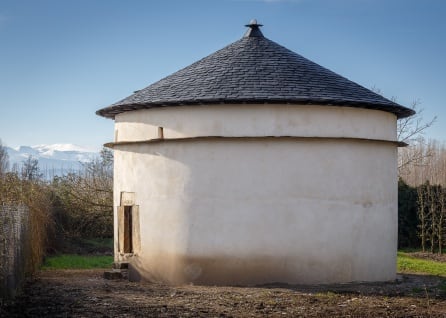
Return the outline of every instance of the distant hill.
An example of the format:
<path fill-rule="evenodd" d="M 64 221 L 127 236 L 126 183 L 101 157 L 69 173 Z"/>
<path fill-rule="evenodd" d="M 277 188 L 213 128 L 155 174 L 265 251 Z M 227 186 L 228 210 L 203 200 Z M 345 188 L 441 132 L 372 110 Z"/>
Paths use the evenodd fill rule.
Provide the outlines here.
<path fill-rule="evenodd" d="M 82 168 L 82 164 L 91 160 L 99 156 L 99 153 L 86 149 L 82 147 L 70 144 L 54 144 L 50 145 L 42 144 L 43 145 L 27 146 L 21 146 L 16 148 L 6 147 L 9 156 L 10 168 L 12 168 L 15 164 L 19 170 L 24 162 L 30 155 L 39 161 L 39 167 L 42 173 L 47 177 L 51 177 L 57 175 L 62 175 L 71 172 L 77 171 Z"/>

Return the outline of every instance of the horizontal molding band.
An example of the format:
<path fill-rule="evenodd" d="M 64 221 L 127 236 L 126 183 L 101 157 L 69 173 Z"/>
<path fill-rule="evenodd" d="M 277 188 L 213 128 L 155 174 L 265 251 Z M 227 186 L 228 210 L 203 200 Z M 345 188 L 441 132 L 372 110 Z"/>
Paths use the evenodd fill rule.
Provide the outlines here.
<path fill-rule="evenodd" d="M 210 140 L 214 139 L 221 140 L 260 140 L 271 139 L 280 140 L 309 141 L 307 140 L 323 141 L 327 140 L 334 141 L 355 141 L 372 142 L 392 144 L 398 147 L 405 147 L 409 144 L 403 142 L 397 141 L 377 139 L 358 138 L 348 137 L 310 137 L 288 136 L 244 136 L 238 137 L 216 136 L 198 136 L 196 137 L 168 138 L 159 138 L 143 140 L 133 141 L 124 141 L 112 142 L 104 144 L 104 146 L 112 149 L 116 147 L 116 146 L 125 145 L 152 144 L 154 143 L 177 142 L 182 142 L 206 140 Z"/>

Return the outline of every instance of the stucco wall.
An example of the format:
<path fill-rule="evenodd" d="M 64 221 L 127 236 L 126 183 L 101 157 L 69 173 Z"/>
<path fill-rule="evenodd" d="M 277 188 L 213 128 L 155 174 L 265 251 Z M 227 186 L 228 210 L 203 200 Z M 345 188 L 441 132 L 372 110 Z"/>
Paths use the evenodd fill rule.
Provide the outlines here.
<path fill-rule="evenodd" d="M 163 127 L 164 138 L 178 138 L 204 136 L 226 136 L 230 137 L 257 136 L 289 136 L 312 137 L 342 137 L 363 138 L 396 141 L 396 116 L 390 113 L 374 110 L 347 107 L 290 105 L 207 105 L 205 106 L 165 107 L 127 112 L 116 115 L 115 122 L 115 142 L 146 140 L 158 138 L 158 127 Z"/>
<path fill-rule="evenodd" d="M 256 139 L 224 139 L 167 141 L 149 144 L 121 145 L 115 147 L 115 206 L 119 205 L 120 191 L 135 192 L 135 204 L 139 206 L 141 233 L 141 251 L 131 258 L 135 272 L 143 278 L 167 281 L 174 284 L 188 282 L 215 284 L 248 284 L 272 282 L 305 283 L 321 283 L 359 281 L 381 281 L 395 278 L 397 231 L 397 174 L 396 163 L 397 149 L 394 144 L 348 140 L 295 140 L 278 138 L 260 138 Z M 178 118 L 170 124 L 169 110 L 126 113 L 117 116 L 118 140 L 125 137 L 123 132 L 131 126 L 127 123 L 138 118 L 143 124 L 131 124 L 146 126 L 162 124 L 174 133 L 188 135 L 201 134 L 205 135 L 230 134 L 232 130 L 246 129 L 245 134 L 309 134 L 335 135 L 344 134 L 393 140 L 395 136 L 394 116 L 378 111 L 368 111 L 372 114 L 356 123 L 356 110 L 348 109 L 353 118 L 343 118 L 341 109 L 334 107 L 332 113 L 323 116 L 309 114 L 306 120 L 280 114 L 260 123 L 255 119 L 264 115 L 258 113 L 241 115 L 247 122 L 235 116 L 227 123 L 228 118 L 213 118 L 208 111 L 198 120 L 194 115 L 200 116 L 201 112 L 183 113 L 187 118 Z M 146 133 L 127 130 L 129 139 L 150 138 Z M 307 120 L 314 123 L 320 120 L 318 128 L 307 124 Z M 331 115 L 336 117 L 335 123 L 328 120 Z M 264 108 L 265 113 L 271 113 L 271 109 Z M 295 110 L 284 106 L 287 111 Z"/>

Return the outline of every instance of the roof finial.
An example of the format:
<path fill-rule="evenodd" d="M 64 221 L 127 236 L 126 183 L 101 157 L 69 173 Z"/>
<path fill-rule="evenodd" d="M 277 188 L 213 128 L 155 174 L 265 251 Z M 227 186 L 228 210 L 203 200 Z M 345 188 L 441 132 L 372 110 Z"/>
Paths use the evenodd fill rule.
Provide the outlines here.
<path fill-rule="evenodd" d="M 248 24 L 244 26 L 251 28 L 247 30 L 244 36 L 245 37 L 263 37 L 263 35 L 261 31 L 260 32 L 260 27 L 264 25 L 260 24 L 258 24 L 256 19 L 252 19 L 249 24 Z"/>

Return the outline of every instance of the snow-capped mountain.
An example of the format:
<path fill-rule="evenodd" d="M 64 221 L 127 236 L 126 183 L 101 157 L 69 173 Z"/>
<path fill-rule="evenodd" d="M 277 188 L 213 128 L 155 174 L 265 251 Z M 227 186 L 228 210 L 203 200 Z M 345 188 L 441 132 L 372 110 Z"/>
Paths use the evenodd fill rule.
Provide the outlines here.
<path fill-rule="evenodd" d="M 57 175 L 62 175 L 68 172 L 78 171 L 82 167 L 82 163 L 90 161 L 99 156 L 98 152 L 93 151 L 82 147 L 70 144 L 55 144 L 49 145 L 41 144 L 43 145 L 27 146 L 21 146 L 16 148 L 6 147 L 9 157 L 10 168 L 16 165 L 19 170 L 24 161 L 30 156 L 33 158 L 38 160 L 40 169 L 42 173 L 52 176 Z"/>

